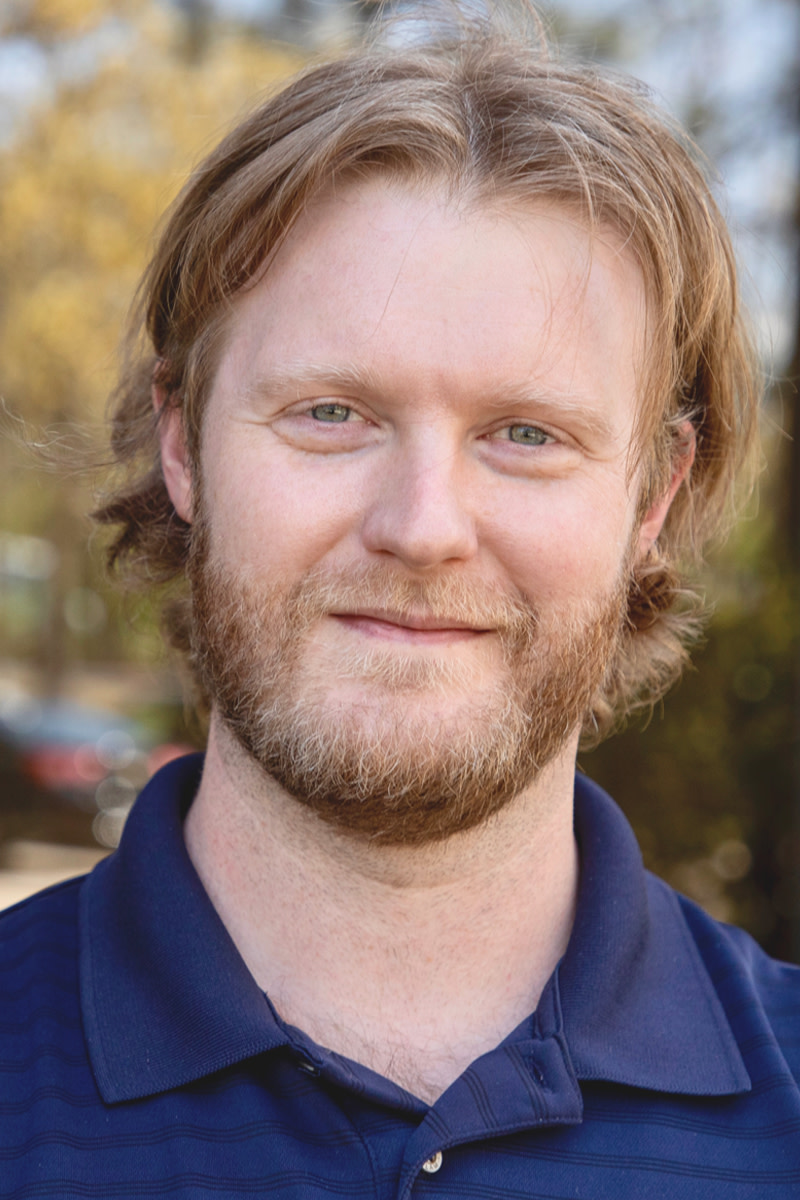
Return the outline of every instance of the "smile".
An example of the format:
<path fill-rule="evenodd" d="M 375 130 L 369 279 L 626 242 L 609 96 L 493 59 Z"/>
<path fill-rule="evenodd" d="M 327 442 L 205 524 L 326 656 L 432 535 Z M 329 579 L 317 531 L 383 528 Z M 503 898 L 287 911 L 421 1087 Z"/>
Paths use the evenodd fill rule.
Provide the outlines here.
<path fill-rule="evenodd" d="M 483 628 L 476 628 L 462 622 L 404 615 L 397 615 L 366 610 L 354 613 L 331 613 L 332 617 L 345 627 L 359 634 L 380 640 L 427 646 L 445 643 L 451 643 L 475 639 L 493 631 Z"/>

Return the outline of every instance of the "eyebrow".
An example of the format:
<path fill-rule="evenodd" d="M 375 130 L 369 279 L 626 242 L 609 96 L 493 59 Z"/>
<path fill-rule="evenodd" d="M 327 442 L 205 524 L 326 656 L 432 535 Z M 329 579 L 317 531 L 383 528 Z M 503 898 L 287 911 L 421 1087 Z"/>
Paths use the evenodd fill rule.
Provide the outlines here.
<path fill-rule="evenodd" d="M 540 389 L 533 383 L 503 385 L 496 394 L 487 396 L 484 402 L 487 408 L 502 410 L 517 407 L 535 409 L 536 418 L 551 420 L 555 424 L 567 414 L 573 416 L 587 432 L 611 439 L 615 434 L 609 419 L 596 409 L 594 400 L 583 393 L 572 390 L 562 390 L 551 387 Z"/>
<path fill-rule="evenodd" d="M 369 369 L 356 364 L 345 367 L 339 365 L 318 363 L 302 360 L 292 360 L 271 367 L 259 374 L 246 388 L 246 394 L 254 399 L 275 394 L 284 395 L 288 392 L 299 391 L 309 384 L 317 384 L 347 393 L 377 393 L 381 390 L 376 374 Z"/>
<path fill-rule="evenodd" d="M 295 392 L 299 395 L 309 384 L 329 388 L 345 396 L 357 394 L 371 396 L 383 394 L 387 390 L 373 369 L 354 363 L 346 366 L 302 360 L 291 360 L 266 368 L 245 389 L 246 396 L 255 400 L 277 394 L 281 396 Z M 587 432 L 602 438 L 613 439 L 614 431 L 608 419 L 596 410 L 592 398 L 573 390 L 549 388 L 541 391 L 533 381 L 498 385 L 496 390 L 483 396 L 481 402 L 488 410 L 511 410 L 517 407 L 535 409 L 535 415 L 530 418 L 548 420 L 555 424 L 567 414 L 573 416 Z"/>

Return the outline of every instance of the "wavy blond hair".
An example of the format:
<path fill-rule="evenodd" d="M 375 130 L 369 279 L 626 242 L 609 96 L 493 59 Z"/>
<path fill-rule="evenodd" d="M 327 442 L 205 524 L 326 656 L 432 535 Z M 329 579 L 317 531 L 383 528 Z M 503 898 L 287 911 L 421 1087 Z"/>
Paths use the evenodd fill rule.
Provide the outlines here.
<path fill-rule="evenodd" d="M 548 199 L 575 209 L 589 225 L 613 227 L 636 257 L 645 278 L 648 300 L 647 356 L 633 453 L 644 469 L 643 509 L 665 491 L 689 419 L 697 439 L 694 465 L 671 506 L 656 551 L 634 570 L 625 635 L 583 732 L 595 741 L 634 708 L 655 702 L 679 674 L 698 626 L 698 608 L 683 581 L 728 522 L 736 482 L 754 462 L 759 373 L 740 304 L 731 241 L 692 143 L 652 102 L 641 85 L 587 66 L 560 62 L 539 31 L 532 37 L 488 18 L 461 22 L 455 32 L 408 47 L 373 42 L 336 60 L 306 70 L 234 128 L 194 172 L 169 214 L 141 287 L 113 412 L 112 447 L 122 477 L 95 516 L 116 528 L 109 559 L 141 588 L 173 584 L 165 610 L 166 636 L 183 653 L 190 651 L 190 604 L 182 592 L 191 530 L 175 513 L 163 481 L 151 392 L 154 377 L 182 418 L 190 456 L 199 467 L 200 434 L 209 388 L 224 341 L 232 297 L 252 280 L 308 204 L 335 180 L 380 174 L 411 183 L 442 183 L 456 195 L 527 202 Z"/>

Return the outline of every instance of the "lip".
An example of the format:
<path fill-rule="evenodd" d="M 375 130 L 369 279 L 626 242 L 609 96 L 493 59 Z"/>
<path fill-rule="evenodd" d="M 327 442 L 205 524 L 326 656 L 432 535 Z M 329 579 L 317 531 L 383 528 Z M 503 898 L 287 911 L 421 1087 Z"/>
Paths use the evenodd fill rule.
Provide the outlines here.
<path fill-rule="evenodd" d="M 467 623 L 455 620 L 434 618 L 421 615 L 401 615 L 379 610 L 364 609 L 353 612 L 331 613 L 332 617 L 350 629 L 368 636 L 388 640 L 428 644 L 440 642 L 468 640 L 489 633 L 490 629 L 472 626 Z"/>

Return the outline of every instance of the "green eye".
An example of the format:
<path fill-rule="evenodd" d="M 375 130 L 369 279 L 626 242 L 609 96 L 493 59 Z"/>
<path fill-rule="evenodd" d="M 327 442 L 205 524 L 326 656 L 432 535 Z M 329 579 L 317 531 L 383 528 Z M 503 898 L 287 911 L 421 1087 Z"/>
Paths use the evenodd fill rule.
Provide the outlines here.
<path fill-rule="evenodd" d="M 312 418 L 318 421 L 330 423 L 342 423 L 347 421 L 351 414 L 351 409 L 347 406 L 335 403 L 326 403 L 314 406 L 310 411 Z"/>
<path fill-rule="evenodd" d="M 508 428 L 508 439 L 518 444 L 527 445 L 541 445 L 546 443 L 550 439 L 548 434 L 538 427 L 526 425 L 513 425 Z"/>

